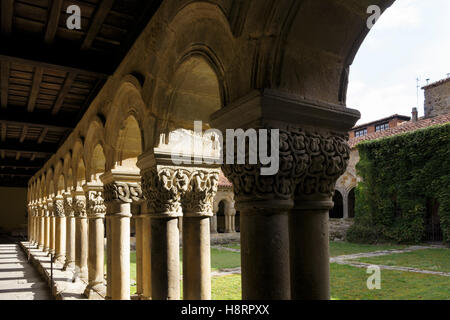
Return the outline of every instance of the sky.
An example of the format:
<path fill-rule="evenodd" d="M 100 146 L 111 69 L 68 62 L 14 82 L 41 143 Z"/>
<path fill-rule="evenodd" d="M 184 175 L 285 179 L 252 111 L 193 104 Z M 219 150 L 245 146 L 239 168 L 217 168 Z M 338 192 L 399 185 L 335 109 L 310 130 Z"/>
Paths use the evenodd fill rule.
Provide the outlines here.
<path fill-rule="evenodd" d="M 427 83 L 426 78 L 431 83 L 446 78 L 450 71 L 450 0 L 397 0 L 392 6 L 386 10 L 373 27 L 360 48 L 350 69 L 349 83 L 347 97 L 347 107 L 360 110 L 362 116 L 357 124 L 362 124 L 395 114 L 411 116 L 412 108 L 417 106 L 417 85 L 416 78 L 420 79 L 418 107 L 419 116 L 423 116 L 424 97 L 422 87 Z"/>

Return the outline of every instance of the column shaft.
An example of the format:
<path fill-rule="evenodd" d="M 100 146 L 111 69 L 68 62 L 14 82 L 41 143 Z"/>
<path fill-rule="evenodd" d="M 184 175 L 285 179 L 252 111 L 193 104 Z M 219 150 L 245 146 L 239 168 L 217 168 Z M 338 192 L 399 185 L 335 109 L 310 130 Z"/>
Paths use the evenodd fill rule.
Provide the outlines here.
<path fill-rule="evenodd" d="M 135 243 L 136 257 L 136 285 L 137 289 L 136 291 L 136 295 L 140 297 L 141 296 L 143 292 L 142 285 L 142 219 L 139 215 L 134 218 L 135 224 L 135 237 L 136 245 Z"/>
<path fill-rule="evenodd" d="M 76 237 L 75 235 L 76 231 L 76 224 L 74 215 L 70 215 L 66 217 L 66 259 L 64 267 L 64 270 L 67 270 L 69 268 L 73 268 L 75 265 Z"/>
<path fill-rule="evenodd" d="M 112 270 L 111 274 L 113 282 L 111 296 L 113 300 L 130 300 L 130 227 L 131 209 L 130 203 L 114 203 L 115 210 L 111 220 L 112 236 L 112 265 L 111 263 Z"/>
<path fill-rule="evenodd" d="M 111 301 L 112 297 L 112 289 L 113 285 L 112 274 L 112 253 L 113 249 L 112 236 L 112 218 L 110 215 L 106 215 L 106 252 L 107 256 L 106 273 L 107 286 L 106 293 L 106 299 Z"/>
<path fill-rule="evenodd" d="M 47 214 L 44 219 L 44 251 L 50 251 L 50 218 Z"/>
<path fill-rule="evenodd" d="M 89 283 L 86 289 L 85 293 L 88 298 L 91 296 L 91 290 L 95 290 L 96 292 L 104 294 L 104 285 L 103 287 L 104 279 L 104 226 L 103 217 L 93 217 L 89 218 L 89 235 L 88 268 L 88 275 Z"/>
<path fill-rule="evenodd" d="M 52 214 L 49 218 L 50 222 L 50 233 L 49 238 L 50 238 L 49 242 L 50 252 L 51 254 L 55 254 L 56 244 L 55 238 L 56 234 L 56 223 L 54 215 L 53 217 L 53 212 Z"/>
<path fill-rule="evenodd" d="M 56 218 L 56 238 L 55 242 L 56 252 L 55 251 L 56 258 L 60 263 L 64 263 L 65 258 L 66 242 L 66 218 L 63 216 L 61 216 Z"/>
<path fill-rule="evenodd" d="M 151 217 L 147 215 L 142 218 L 142 264 L 142 300 L 148 300 L 152 298 L 152 282 L 151 265 L 152 267 L 151 258 Z"/>
<path fill-rule="evenodd" d="M 211 300 L 211 277 L 210 272 L 211 268 L 210 249 L 210 224 L 208 216 L 202 217 L 185 217 L 183 219 L 183 263 L 183 290 L 183 295 L 185 300 Z"/>
<path fill-rule="evenodd" d="M 178 217 L 159 217 L 157 218 L 151 218 L 151 261 L 153 261 L 151 266 L 152 282 L 152 300 L 178 300 L 180 297 L 180 277 L 179 254 L 179 240 Z"/>
<path fill-rule="evenodd" d="M 45 250 L 45 216 L 42 215 L 42 212 L 40 217 L 39 215 L 39 248 L 43 250 Z"/>
<path fill-rule="evenodd" d="M 243 300 L 284 300 L 290 298 L 289 279 L 289 242 L 287 230 L 288 228 L 288 219 L 287 210 L 283 209 L 270 209 L 269 205 L 260 204 L 260 209 L 249 207 L 241 209 L 241 257 L 242 279 L 242 296 Z"/>
<path fill-rule="evenodd" d="M 320 203 L 309 207 L 306 205 L 303 210 L 297 206 L 289 217 L 290 254 L 291 286 L 291 295 L 292 299 L 301 300 L 326 300 L 330 299 L 329 269 L 329 229 L 328 231 L 329 211 L 330 207 L 326 206 L 320 210 Z"/>

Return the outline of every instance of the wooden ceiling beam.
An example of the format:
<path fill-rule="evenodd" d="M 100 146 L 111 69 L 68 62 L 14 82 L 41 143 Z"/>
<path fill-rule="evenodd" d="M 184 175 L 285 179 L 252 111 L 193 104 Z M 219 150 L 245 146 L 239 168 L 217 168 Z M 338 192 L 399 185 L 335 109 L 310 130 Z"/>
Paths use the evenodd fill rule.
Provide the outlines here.
<path fill-rule="evenodd" d="M 33 127 L 42 128 L 46 127 L 52 131 L 56 131 L 60 132 L 68 130 L 72 130 L 76 127 L 75 121 L 66 117 L 59 116 L 55 117 L 51 117 L 46 113 L 40 113 L 34 112 L 32 113 L 15 111 L 13 110 L 19 108 L 15 106 L 10 106 L 9 110 L 5 110 L 4 112 L 0 112 L 0 123 L 12 124 L 12 125 Z"/>
<path fill-rule="evenodd" d="M 9 67 L 9 62 L 7 61 L 1 61 L 1 66 L 0 64 L 1 69 L 0 82 L 0 100 L 1 108 L 3 109 L 7 108 L 8 102 L 8 97 L 9 77 L 9 72 L 10 74 Z"/>
<path fill-rule="evenodd" d="M 42 143 L 44 140 L 48 132 L 48 128 L 46 127 L 44 127 L 37 141 L 37 144 L 42 144 Z"/>
<path fill-rule="evenodd" d="M 7 129 L 7 125 L 6 122 L 1 122 L 1 142 L 5 142 L 6 140 Z"/>
<path fill-rule="evenodd" d="M 86 50 L 90 48 L 92 44 L 100 30 L 107 16 L 113 5 L 114 0 L 103 0 L 93 16 L 92 21 L 83 43 L 81 47 L 82 50 Z"/>
<path fill-rule="evenodd" d="M 47 44 L 52 44 L 54 40 L 57 31 L 60 18 L 63 1 L 61 0 L 53 0 L 52 3 L 51 7 L 49 11 L 48 20 L 47 26 L 44 38 L 44 42 Z"/>
<path fill-rule="evenodd" d="M 32 66 L 35 67 L 41 67 L 45 70 L 46 69 L 61 71 L 69 73 L 81 74 L 102 79 L 106 79 L 109 75 L 105 73 L 87 70 L 88 69 L 76 68 L 64 65 L 48 63 L 37 60 L 26 59 L 22 58 L 5 55 L 0 54 L 0 61 L 9 63 L 13 63 Z"/>
<path fill-rule="evenodd" d="M 28 131 L 28 126 L 26 125 L 24 125 L 22 129 L 22 132 L 19 140 L 21 144 L 22 143 L 23 143 L 27 135 Z"/>
<path fill-rule="evenodd" d="M 43 68 L 41 67 L 36 67 L 35 70 L 34 74 L 33 79 L 32 89 L 29 97 L 27 111 L 32 113 L 35 107 L 36 100 L 38 96 L 42 79 L 43 73 Z"/>
<path fill-rule="evenodd" d="M 38 161 L 40 162 L 28 160 L 22 157 L 19 161 L 11 160 L 12 159 L 7 160 L 3 160 L 0 164 L 1 167 L 7 167 L 26 168 L 35 169 L 39 169 L 46 163 L 43 161 Z"/>
<path fill-rule="evenodd" d="M 14 0 L 1 0 L 1 33 L 8 36 L 10 35 L 12 31 L 12 27 L 14 8 Z"/>
<path fill-rule="evenodd" d="M 71 87 L 77 75 L 78 74 L 72 73 L 68 73 L 68 74 L 65 80 L 62 88 L 60 92 L 52 109 L 52 115 L 56 115 L 59 111 L 63 103 L 66 96 L 70 90 Z"/>

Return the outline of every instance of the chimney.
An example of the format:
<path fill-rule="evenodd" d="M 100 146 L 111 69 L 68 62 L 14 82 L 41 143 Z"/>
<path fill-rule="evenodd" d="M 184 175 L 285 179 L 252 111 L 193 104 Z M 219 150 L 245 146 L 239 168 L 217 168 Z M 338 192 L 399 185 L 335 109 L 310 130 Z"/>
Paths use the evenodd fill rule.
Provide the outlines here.
<path fill-rule="evenodd" d="M 415 106 L 412 110 L 412 116 L 411 121 L 413 122 L 417 122 L 418 120 L 418 112 L 416 107 Z"/>

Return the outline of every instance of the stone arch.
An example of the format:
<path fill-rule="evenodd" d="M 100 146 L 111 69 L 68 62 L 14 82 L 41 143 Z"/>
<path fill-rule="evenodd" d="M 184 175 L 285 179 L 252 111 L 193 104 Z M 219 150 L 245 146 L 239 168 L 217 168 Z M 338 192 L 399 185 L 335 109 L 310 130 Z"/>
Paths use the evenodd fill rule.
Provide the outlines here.
<path fill-rule="evenodd" d="M 82 187 L 86 180 L 85 166 L 84 161 L 84 145 L 81 139 L 76 139 L 72 152 L 72 183 L 73 183 L 72 187 L 77 189 Z"/>
<path fill-rule="evenodd" d="M 56 165 L 55 167 L 54 178 L 54 186 L 56 193 L 56 194 L 60 195 L 64 192 L 65 186 L 63 169 L 63 161 L 61 160 L 59 160 Z"/>
<path fill-rule="evenodd" d="M 64 157 L 63 172 L 65 179 L 65 184 L 64 188 L 66 192 L 69 192 L 73 186 L 73 182 L 72 165 L 71 153 L 69 150 Z"/>
<path fill-rule="evenodd" d="M 53 173 L 53 169 L 52 167 L 47 170 L 45 178 L 46 192 L 45 196 L 48 198 L 53 196 L 54 194 L 54 188 Z"/>
<path fill-rule="evenodd" d="M 96 181 L 99 179 L 99 175 L 105 172 L 106 161 L 105 150 L 105 133 L 103 125 L 103 121 L 98 117 L 95 117 L 92 121 L 87 132 L 85 145 L 84 149 L 86 165 L 86 177 L 88 181 Z"/>
<path fill-rule="evenodd" d="M 150 126 L 144 125 L 147 123 L 146 114 L 146 108 L 141 95 L 141 88 L 136 78 L 128 76 L 123 81 L 118 91 L 113 100 L 111 111 L 108 115 L 105 127 L 105 137 L 106 145 L 112 149 L 107 159 L 106 170 L 110 170 L 116 167 L 117 164 L 123 160 L 123 152 L 129 152 L 125 148 L 135 150 L 131 153 L 139 152 L 139 154 L 132 154 L 137 158 L 148 143 L 145 139 L 152 136 L 151 130 Z M 127 138 L 133 138 L 130 145 L 126 146 L 125 142 Z"/>
<path fill-rule="evenodd" d="M 243 88 L 238 84 L 240 80 L 232 76 L 239 67 L 233 67 L 233 62 L 238 63 L 236 56 L 236 42 L 231 31 L 228 21 L 222 10 L 217 5 L 206 2 L 192 2 L 179 7 L 170 17 L 167 31 L 158 35 L 158 47 L 154 48 L 156 59 L 150 62 L 150 73 L 156 77 L 150 105 L 161 120 L 167 121 L 170 113 L 167 109 L 173 97 L 173 92 L 176 88 L 179 69 L 190 60 L 194 59 L 206 62 L 216 75 L 219 86 L 221 105 L 226 105 L 234 98 L 230 97 L 240 95 L 231 93 L 231 78 L 236 84 L 236 88 Z"/>

